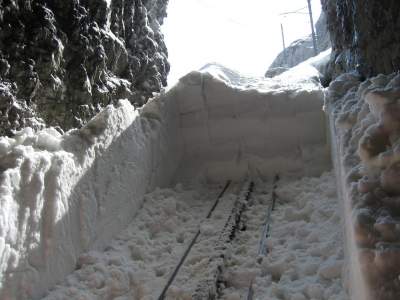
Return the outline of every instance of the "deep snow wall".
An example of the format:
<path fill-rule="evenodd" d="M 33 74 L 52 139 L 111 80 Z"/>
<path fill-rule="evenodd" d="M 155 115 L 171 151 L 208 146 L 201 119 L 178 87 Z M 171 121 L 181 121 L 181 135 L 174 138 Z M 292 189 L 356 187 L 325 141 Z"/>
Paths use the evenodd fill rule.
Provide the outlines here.
<path fill-rule="evenodd" d="M 91 249 L 101 249 L 132 220 L 142 203 L 144 194 L 158 186 L 168 185 L 181 159 L 182 151 L 182 144 L 180 140 L 178 110 L 175 100 L 165 95 L 162 101 L 156 99 L 149 102 L 141 110 L 137 110 L 126 100 L 120 101 L 116 107 L 109 106 L 82 128 L 70 131 L 62 136 L 53 128 L 45 129 L 36 134 L 30 129 L 25 129 L 13 138 L 0 137 L 0 299 L 14 300 L 37 299 L 47 290 L 75 269 L 76 263 L 80 254 Z"/>
<path fill-rule="evenodd" d="M 381 73 L 386 74 L 399 70 L 400 64 L 400 36 L 398 33 L 400 29 L 400 2 L 396 0 L 387 0 L 383 1 L 379 0 L 321 0 L 322 6 L 327 18 L 328 29 L 331 37 L 333 51 L 328 74 L 331 78 L 335 78 L 339 75 L 346 72 L 356 70 L 362 77 L 367 78 Z"/>
<path fill-rule="evenodd" d="M 374 77 L 362 82 L 357 75 L 348 73 L 340 76 L 332 82 L 327 93 L 327 107 L 330 113 L 336 170 L 338 175 L 338 182 L 343 201 L 343 209 L 346 221 L 348 256 L 350 261 L 352 300 L 392 300 L 399 299 L 400 253 L 399 243 L 400 223 L 400 147 L 400 116 L 399 112 L 400 86 L 400 75 L 396 73 Z"/>
<path fill-rule="evenodd" d="M 318 70 L 306 64 L 293 71 L 271 79 L 246 78 L 226 68 L 216 65 L 207 66 L 200 72 L 193 72 L 182 78 L 174 92 L 178 100 L 185 154 L 180 174 L 183 178 L 194 170 L 209 180 L 218 181 L 229 179 L 237 180 L 246 175 L 265 178 L 271 178 L 278 174 L 301 176 L 315 176 L 330 168 L 330 153 L 325 116 L 323 110 L 323 90 L 318 81 Z"/>
<path fill-rule="evenodd" d="M 398 33 L 400 28 L 400 2 L 395 0 L 380 1 L 376 0 L 321 0 L 327 19 L 328 28 L 332 42 L 332 55 L 326 76 L 333 80 L 329 88 L 326 99 L 331 121 L 332 141 L 339 188 L 342 195 L 344 213 L 346 220 L 347 246 L 349 251 L 352 295 L 355 300 L 390 300 L 399 299 L 400 251 L 399 243 L 400 213 L 399 197 L 400 193 L 399 143 L 399 120 L 400 78 L 398 72 L 400 65 L 400 37 Z"/>
<path fill-rule="evenodd" d="M 137 106 L 142 105 L 154 92 L 158 92 L 165 85 L 169 67 L 167 60 L 167 51 L 160 28 L 166 14 L 167 0 L 0 0 L 0 135 L 11 135 L 13 130 L 20 130 L 26 126 L 41 128 L 44 124 L 68 129 L 81 126 L 108 104 L 115 103 L 118 99 L 125 98 Z"/>

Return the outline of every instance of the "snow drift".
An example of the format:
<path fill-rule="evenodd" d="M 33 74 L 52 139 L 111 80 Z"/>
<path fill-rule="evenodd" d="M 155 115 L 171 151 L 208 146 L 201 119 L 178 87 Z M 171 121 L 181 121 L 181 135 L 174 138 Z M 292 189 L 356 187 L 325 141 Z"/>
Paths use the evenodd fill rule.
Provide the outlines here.
<path fill-rule="evenodd" d="M 322 104 L 323 93 L 317 81 L 318 72 L 312 67 L 303 66 L 272 79 L 245 78 L 234 72 L 218 65 L 211 65 L 198 72 L 193 72 L 182 78 L 178 85 L 147 103 L 142 109 L 136 110 L 125 100 L 121 100 L 117 107 L 107 107 L 80 130 L 72 130 L 62 135 L 51 127 L 36 133 L 27 128 L 12 138 L 0 138 L 0 201 L 2 209 L 0 213 L 0 299 L 38 299 L 49 288 L 73 271 L 80 254 L 85 251 L 102 248 L 133 219 L 143 201 L 144 194 L 156 187 L 196 178 L 217 181 L 240 178 L 246 175 L 269 177 L 278 173 L 293 175 L 316 175 L 329 168 L 329 150 Z"/>

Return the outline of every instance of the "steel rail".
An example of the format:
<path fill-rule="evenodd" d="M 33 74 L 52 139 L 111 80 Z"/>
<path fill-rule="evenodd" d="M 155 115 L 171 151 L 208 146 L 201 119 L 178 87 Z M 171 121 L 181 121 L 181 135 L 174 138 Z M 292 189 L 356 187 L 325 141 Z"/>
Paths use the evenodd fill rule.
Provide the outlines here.
<path fill-rule="evenodd" d="M 277 184 L 279 180 L 279 175 L 276 175 L 274 178 L 271 197 L 272 199 L 271 203 L 268 208 L 267 211 L 265 220 L 259 245 L 258 255 L 262 255 L 266 256 L 268 254 L 268 250 L 266 247 L 266 242 L 270 234 L 271 220 L 272 211 L 276 210 L 275 209 L 277 196 L 276 192 L 277 186 Z"/>
<path fill-rule="evenodd" d="M 242 215 L 246 208 L 254 188 L 254 182 L 249 182 L 247 189 L 240 192 L 239 193 L 231 211 L 223 227 L 218 239 L 210 256 L 209 263 L 209 271 L 204 273 L 207 275 L 201 280 L 199 281 L 196 289 L 192 295 L 192 300 L 212 300 L 216 299 L 220 293 L 220 287 L 223 282 L 222 275 L 225 263 L 225 257 L 229 247 L 229 245 L 235 237 L 237 232 L 243 229 L 244 225 L 242 219 Z"/>
<path fill-rule="evenodd" d="M 190 252 L 192 248 L 195 244 L 200 234 L 200 229 L 198 229 L 198 230 L 188 246 L 185 251 L 178 264 L 169 278 L 159 297 L 158 296 L 158 300 L 164 300 L 167 292 L 169 288 L 174 280 L 184 262 Z M 209 219 L 217 206 L 220 200 L 221 199 L 228 188 L 230 186 L 231 182 L 232 181 L 228 180 L 225 185 L 223 189 L 218 196 L 206 217 L 206 219 Z"/>
<path fill-rule="evenodd" d="M 280 178 L 278 174 L 276 174 L 274 178 L 273 183 L 271 197 L 271 202 L 269 206 L 268 207 L 265 220 L 262 231 L 258 252 L 258 256 L 264 256 L 268 255 L 268 250 L 266 246 L 266 242 L 270 235 L 271 223 L 271 219 L 272 211 L 274 211 L 276 206 L 276 201 L 278 197 L 276 191 Z M 253 280 L 250 284 L 247 295 L 247 300 L 253 300 L 254 293 L 253 284 Z"/>

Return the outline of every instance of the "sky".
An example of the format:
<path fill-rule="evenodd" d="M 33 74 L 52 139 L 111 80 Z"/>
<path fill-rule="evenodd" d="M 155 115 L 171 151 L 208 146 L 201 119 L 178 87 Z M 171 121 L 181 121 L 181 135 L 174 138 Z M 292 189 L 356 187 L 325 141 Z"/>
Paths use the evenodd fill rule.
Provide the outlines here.
<path fill-rule="evenodd" d="M 246 75 L 263 76 L 278 53 L 282 51 L 281 22 L 284 28 L 286 45 L 297 39 L 309 35 L 311 31 L 307 5 L 307 0 L 169 0 L 168 15 L 162 27 L 169 54 L 171 69 L 168 80 L 169 86 L 189 72 L 200 68 L 209 62 L 216 62 Z M 318 18 L 321 10 L 320 0 L 311 0 L 315 23 Z M 283 15 L 279 14 L 300 10 L 300 13 Z"/>

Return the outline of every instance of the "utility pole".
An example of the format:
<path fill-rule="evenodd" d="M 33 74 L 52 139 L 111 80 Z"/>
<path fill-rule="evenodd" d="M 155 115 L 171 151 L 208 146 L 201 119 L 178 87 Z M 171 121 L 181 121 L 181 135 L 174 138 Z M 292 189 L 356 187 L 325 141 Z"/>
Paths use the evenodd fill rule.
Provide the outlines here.
<path fill-rule="evenodd" d="M 308 4 L 309 16 L 310 16 L 311 30 L 313 42 L 313 44 L 315 55 L 318 55 L 318 50 L 317 45 L 315 32 L 314 28 L 314 24 L 313 20 L 311 4 L 311 0 L 307 0 Z"/>
<path fill-rule="evenodd" d="M 286 66 L 287 63 L 287 57 L 286 50 L 285 41 L 284 32 L 283 25 L 281 22 L 281 28 L 282 40 L 283 46 L 284 62 Z"/>

